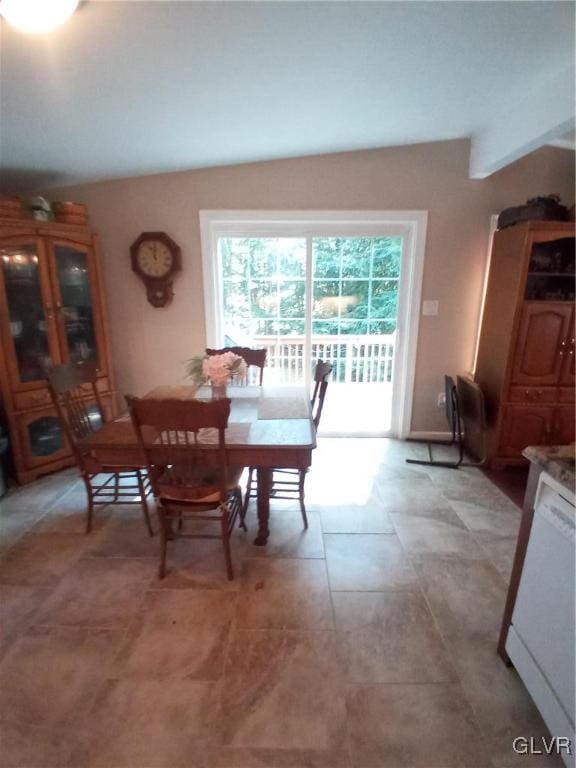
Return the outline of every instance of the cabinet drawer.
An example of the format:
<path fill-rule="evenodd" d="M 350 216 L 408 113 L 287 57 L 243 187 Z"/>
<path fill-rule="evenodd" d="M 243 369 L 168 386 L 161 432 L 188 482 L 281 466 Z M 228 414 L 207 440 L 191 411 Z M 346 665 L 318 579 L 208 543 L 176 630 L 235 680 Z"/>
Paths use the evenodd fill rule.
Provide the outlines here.
<path fill-rule="evenodd" d="M 109 391 L 109 382 L 107 377 L 97 378 L 96 388 L 99 393 L 104 393 Z M 82 389 L 88 394 L 92 394 L 92 384 L 83 384 Z"/>
<path fill-rule="evenodd" d="M 18 431 L 18 440 L 20 447 L 20 459 L 27 469 L 32 469 L 63 458 L 70 454 L 65 436 L 56 412 L 53 408 L 45 408 L 16 416 L 16 427 Z"/>
<path fill-rule="evenodd" d="M 536 404 L 524 405 L 506 405 L 504 412 L 500 435 L 500 441 L 498 455 L 503 457 L 520 458 L 524 448 L 530 446 L 549 445 L 554 415 L 554 406 Z"/>
<path fill-rule="evenodd" d="M 18 411 L 23 411 L 35 408 L 50 406 L 52 402 L 50 394 L 47 388 L 18 393 L 14 393 L 15 409 Z"/>
<path fill-rule="evenodd" d="M 536 387 L 512 386 L 510 389 L 510 402 L 535 403 L 552 403 L 557 401 L 557 391 L 556 387 Z"/>
<path fill-rule="evenodd" d="M 560 387 L 559 390 L 558 403 L 575 404 L 575 389 L 572 387 Z"/>
<path fill-rule="evenodd" d="M 15 411 L 24 411 L 37 408 L 51 406 L 52 402 L 49 390 L 46 388 L 31 390 L 24 392 L 14 393 Z M 97 380 L 97 391 L 101 394 L 109 393 L 109 381 L 107 377 L 102 377 Z M 92 388 L 90 384 L 81 386 L 88 396 L 92 396 Z"/>

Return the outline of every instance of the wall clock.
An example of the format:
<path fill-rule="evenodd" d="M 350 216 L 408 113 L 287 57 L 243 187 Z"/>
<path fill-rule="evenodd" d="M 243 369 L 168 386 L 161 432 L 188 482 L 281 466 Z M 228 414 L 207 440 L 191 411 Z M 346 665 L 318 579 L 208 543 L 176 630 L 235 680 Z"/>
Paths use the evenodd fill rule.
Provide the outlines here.
<path fill-rule="evenodd" d="M 181 269 L 181 251 L 179 247 L 169 236 L 162 232 L 143 232 L 130 247 L 132 269 L 145 283 L 149 303 L 155 307 L 165 307 L 170 303 L 173 297 L 172 283 L 174 275 Z"/>

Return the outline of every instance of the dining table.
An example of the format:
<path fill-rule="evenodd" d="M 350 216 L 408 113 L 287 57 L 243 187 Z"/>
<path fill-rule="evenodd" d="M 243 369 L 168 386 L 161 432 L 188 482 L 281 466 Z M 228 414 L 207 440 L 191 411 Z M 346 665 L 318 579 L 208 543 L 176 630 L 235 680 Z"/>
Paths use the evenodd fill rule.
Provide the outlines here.
<path fill-rule="evenodd" d="M 258 530 L 254 545 L 265 546 L 269 537 L 270 496 L 273 469 L 289 469 L 306 470 L 312 464 L 312 452 L 316 446 L 316 432 L 312 417 L 309 395 L 303 386 L 292 385 L 278 386 L 235 386 L 227 387 L 227 396 L 231 401 L 231 409 L 225 436 L 228 465 L 254 467 L 257 474 L 257 508 Z M 145 466 L 146 462 L 139 446 L 129 413 L 104 423 L 102 427 L 83 440 L 83 449 L 90 452 L 98 463 L 108 466 Z M 187 385 L 160 385 L 145 393 L 144 398 L 161 399 L 212 399 L 211 387 Z M 214 437 L 206 434 L 207 445 Z"/>

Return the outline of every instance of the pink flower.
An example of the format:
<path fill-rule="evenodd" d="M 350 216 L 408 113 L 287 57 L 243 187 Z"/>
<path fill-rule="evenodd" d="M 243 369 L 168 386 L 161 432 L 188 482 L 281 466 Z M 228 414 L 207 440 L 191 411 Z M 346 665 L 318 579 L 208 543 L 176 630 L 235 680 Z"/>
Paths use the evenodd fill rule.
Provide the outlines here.
<path fill-rule="evenodd" d="M 205 357 L 202 363 L 202 372 L 205 378 L 216 386 L 220 386 L 224 385 L 233 377 L 245 378 L 247 371 L 247 367 L 243 358 L 231 352 L 226 352 L 221 354 Z"/>

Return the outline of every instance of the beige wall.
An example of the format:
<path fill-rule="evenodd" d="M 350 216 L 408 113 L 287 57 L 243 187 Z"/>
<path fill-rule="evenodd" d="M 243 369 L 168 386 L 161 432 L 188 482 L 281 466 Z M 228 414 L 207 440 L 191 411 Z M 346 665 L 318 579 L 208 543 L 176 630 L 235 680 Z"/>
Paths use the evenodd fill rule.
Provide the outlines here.
<path fill-rule="evenodd" d="M 423 299 L 439 299 L 440 305 L 438 317 L 421 317 L 412 426 L 414 430 L 445 430 L 444 414 L 436 408 L 437 393 L 443 390 L 443 374 L 465 372 L 471 368 L 477 324 L 490 215 L 533 196 L 557 192 L 565 203 L 572 204 L 574 197 L 574 152 L 547 147 L 485 180 L 468 179 L 469 144 L 466 140 L 428 144 L 267 162 L 144 177 L 85 185 L 51 192 L 50 198 L 82 201 L 89 205 L 91 222 L 101 238 L 113 357 L 119 391 L 140 394 L 156 384 L 181 381 L 186 358 L 201 352 L 205 345 L 202 273 L 198 211 L 204 209 L 243 209 L 358 210 L 421 209 L 429 211 L 423 290 Z M 175 296 L 171 307 L 154 310 L 147 301 L 143 285 L 130 269 L 129 246 L 142 231 L 164 230 L 183 248 L 183 271 L 174 283 Z"/>

